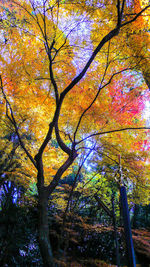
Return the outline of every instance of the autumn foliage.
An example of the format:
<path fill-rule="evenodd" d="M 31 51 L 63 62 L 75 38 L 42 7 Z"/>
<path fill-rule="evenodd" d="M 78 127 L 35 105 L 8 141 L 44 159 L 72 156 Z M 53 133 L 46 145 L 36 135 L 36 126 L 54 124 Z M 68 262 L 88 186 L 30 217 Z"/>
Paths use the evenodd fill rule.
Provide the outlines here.
<path fill-rule="evenodd" d="M 149 204 L 149 178 L 150 167 L 149 154 L 150 145 L 149 136 L 149 121 L 150 81 L 149 74 L 150 70 L 149 59 L 149 15 L 150 9 L 148 1 L 124 1 L 116 0 L 108 1 L 72 1 L 68 0 L 56 1 L 12 0 L 6 1 L 0 0 L 0 46 L 1 50 L 0 59 L 1 68 L 0 73 L 1 100 L 0 104 L 1 146 L 1 166 L 6 165 L 1 175 L 1 184 L 6 180 L 14 181 L 25 188 L 28 192 L 35 191 L 38 196 L 39 222 L 39 242 L 44 266 L 52 266 L 53 262 L 49 239 L 48 212 L 47 206 L 51 203 L 55 203 L 66 215 L 71 205 L 74 192 L 80 197 L 97 194 L 110 205 L 111 195 L 110 185 L 113 184 L 117 193 L 116 199 L 119 200 L 119 187 L 123 182 L 129 189 L 129 203 L 137 203 Z M 69 185 L 64 180 L 74 176 L 73 182 Z M 66 184 L 65 189 L 61 184 Z M 120 163 L 118 157 L 122 158 Z"/>

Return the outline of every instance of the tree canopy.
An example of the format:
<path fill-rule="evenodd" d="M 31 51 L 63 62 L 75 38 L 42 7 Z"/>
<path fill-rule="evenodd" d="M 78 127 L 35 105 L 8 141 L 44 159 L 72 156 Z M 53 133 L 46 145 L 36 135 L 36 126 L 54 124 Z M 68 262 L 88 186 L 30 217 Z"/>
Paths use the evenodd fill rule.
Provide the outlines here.
<path fill-rule="evenodd" d="M 1 96 L 0 108 L 1 114 L 0 122 L 1 126 L 1 151 L 5 151 L 6 159 L 15 151 L 16 168 L 13 172 L 18 173 L 18 182 L 28 188 L 37 183 L 39 205 L 42 211 L 45 204 L 58 185 L 69 175 L 76 174 L 72 191 L 76 188 L 79 175 L 83 171 L 84 183 L 88 183 L 89 195 L 95 188 L 96 181 L 88 177 L 94 177 L 94 172 L 98 173 L 98 181 L 114 182 L 118 184 L 132 184 L 135 193 L 138 197 L 135 202 L 149 203 L 149 174 L 150 170 L 149 151 L 150 146 L 149 135 L 150 123 L 144 113 L 150 100 L 150 83 L 149 46 L 150 42 L 149 27 L 149 18 L 150 6 L 148 0 L 144 1 L 96 0 L 89 1 L 81 0 L 74 1 L 66 0 L 36 0 L 16 1 L 10 0 L 6 2 L 1 0 L 0 5 L 1 14 L 0 21 L 0 42 L 1 52 L 0 56 L 1 68 L 0 76 Z M 120 167 L 118 157 L 122 157 Z M 1 181 L 5 179 L 6 175 L 2 175 Z M 120 170 L 123 175 L 120 182 Z M 2 161 L 6 162 L 3 155 Z M 77 188 L 81 188 L 80 182 Z M 63 206 L 68 205 L 65 201 Z"/>

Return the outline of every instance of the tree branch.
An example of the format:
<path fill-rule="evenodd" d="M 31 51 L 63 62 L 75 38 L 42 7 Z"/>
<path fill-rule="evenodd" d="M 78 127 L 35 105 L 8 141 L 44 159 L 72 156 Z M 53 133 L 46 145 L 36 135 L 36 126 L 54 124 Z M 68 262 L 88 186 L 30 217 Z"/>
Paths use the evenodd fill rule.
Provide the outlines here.
<path fill-rule="evenodd" d="M 82 79 L 89 68 L 91 64 L 95 58 L 98 53 L 104 45 L 114 37 L 117 36 L 121 28 L 130 23 L 131 23 L 137 19 L 144 11 L 150 7 L 150 5 L 148 5 L 141 11 L 132 19 L 131 20 L 126 22 L 122 24 L 118 24 L 118 21 L 116 27 L 107 34 L 100 42 L 92 54 L 90 58 L 83 69 L 78 76 L 73 79 L 71 83 L 67 86 L 61 94 L 63 99 L 67 93 Z M 121 15 L 123 18 L 123 13 L 125 2 L 125 0 L 123 0 L 123 2 L 121 10 Z M 119 6 L 118 8 L 118 13 L 119 11 L 118 15 L 120 16 Z M 120 1 L 118 0 L 118 4 L 120 5 Z"/>
<path fill-rule="evenodd" d="M 77 154 L 75 150 L 74 150 L 71 156 L 69 156 L 67 160 L 64 163 L 58 170 L 51 183 L 46 187 L 47 197 L 49 197 L 54 190 L 58 184 L 60 179 L 63 174 L 71 165 L 77 156 Z"/>
<path fill-rule="evenodd" d="M 117 26 L 120 27 L 121 23 L 121 19 L 120 6 L 120 0 L 117 0 L 117 6 L 116 4 L 117 10 L 117 15 L 118 19 Z"/>
<path fill-rule="evenodd" d="M 131 127 L 126 127 L 128 128 L 116 129 L 108 131 L 101 132 L 93 134 L 92 134 L 77 142 L 76 144 L 78 144 L 92 137 L 97 136 L 103 135 L 106 134 L 119 132 L 131 130 L 150 130 L 150 127 L 135 127 L 137 128 Z"/>
<path fill-rule="evenodd" d="M 37 168 L 36 162 L 35 161 L 29 152 L 26 148 L 21 138 L 20 134 L 18 130 L 17 124 L 14 116 L 12 108 L 9 101 L 8 100 L 6 95 L 4 91 L 2 79 L 1 74 L 0 76 L 0 82 L 2 93 L 6 102 L 6 108 L 7 110 L 9 106 L 10 114 L 11 114 L 11 118 L 8 114 L 6 109 L 6 113 L 6 114 L 8 118 L 14 127 L 20 144 L 22 148 L 25 152 L 27 156 L 36 168 Z"/>
<path fill-rule="evenodd" d="M 90 150 L 86 156 L 83 160 L 80 166 L 79 167 L 75 177 L 73 183 L 68 199 L 67 205 L 65 211 L 64 210 L 63 221 L 63 225 L 64 227 L 67 212 L 68 212 L 69 205 L 73 194 L 73 192 L 75 188 L 77 181 L 78 177 L 83 166 L 85 162 L 91 153 L 93 149 L 93 148 L 91 149 Z"/>
<path fill-rule="evenodd" d="M 120 29 L 118 28 L 114 28 L 116 29 L 111 30 L 100 42 L 98 46 L 96 48 L 92 54 L 90 58 L 83 69 L 78 76 L 73 79 L 71 83 L 67 86 L 61 94 L 62 100 L 68 92 L 83 78 L 88 69 L 98 53 L 105 44 L 115 36 L 118 35 Z"/>
<path fill-rule="evenodd" d="M 97 202 L 98 202 L 98 206 L 104 210 L 107 214 L 109 216 L 112 218 L 113 217 L 113 213 L 112 212 L 100 198 L 101 197 L 96 196 L 98 195 L 96 193 L 94 196 Z"/>
<path fill-rule="evenodd" d="M 54 125 L 54 121 L 52 121 L 49 125 L 49 129 L 45 138 L 36 156 L 35 155 L 35 160 L 37 160 L 41 158 L 45 148 L 51 139 L 53 129 Z"/>
<path fill-rule="evenodd" d="M 83 112 L 80 117 L 76 128 L 74 134 L 74 143 L 75 141 L 76 135 L 80 125 L 82 119 L 85 114 L 92 106 L 95 102 L 99 95 L 103 87 L 102 88 L 102 84 L 106 75 L 108 67 L 109 67 L 109 55 L 110 43 L 109 41 L 108 50 L 107 57 L 107 61 L 103 76 L 99 87 L 97 92 L 94 98 L 90 104 Z"/>
<path fill-rule="evenodd" d="M 120 25 L 120 29 L 121 28 L 133 22 L 145 11 L 149 8 L 150 8 L 150 5 L 147 6 L 143 9 L 137 14 L 136 15 L 134 18 Z"/>
<path fill-rule="evenodd" d="M 61 138 L 58 127 L 58 122 L 56 122 L 55 125 L 55 132 L 57 141 L 61 149 L 69 155 L 71 155 L 72 151 L 63 141 Z"/>

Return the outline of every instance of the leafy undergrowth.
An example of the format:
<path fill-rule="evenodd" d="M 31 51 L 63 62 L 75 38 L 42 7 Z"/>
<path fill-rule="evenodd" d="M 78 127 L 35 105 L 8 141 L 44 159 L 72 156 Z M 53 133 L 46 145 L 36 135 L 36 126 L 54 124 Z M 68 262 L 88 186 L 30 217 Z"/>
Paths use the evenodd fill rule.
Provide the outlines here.
<path fill-rule="evenodd" d="M 57 260 L 55 258 L 55 263 L 56 263 L 58 267 L 117 267 L 117 265 L 112 265 L 98 259 L 78 259 L 80 258 L 76 259 L 69 258 L 65 259 Z M 143 264 L 136 264 L 136 267 L 143 267 Z M 127 267 L 125 264 L 123 267 Z M 144 266 L 146 267 L 148 265 Z"/>
<path fill-rule="evenodd" d="M 59 260 L 55 260 L 56 264 L 57 262 L 58 267 L 114 267 L 117 265 L 112 265 L 105 263 L 105 262 L 98 259 L 73 259 L 68 257 L 66 260 L 66 258 Z"/>
<path fill-rule="evenodd" d="M 114 240 L 114 230 L 112 226 L 105 226 L 101 224 L 97 224 L 93 225 L 87 223 L 86 220 L 82 220 L 82 218 L 76 216 L 76 219 L 71 219 L 74 223 L 67 222 L 64 231 L 64 235 L 65 239 L 61 246 L 61 250 L 65 249 L 67 258 L 65 259 L 60 258 L 60 262 L 56 261 L 59 266 L 76 266 L 86 267 L 93 266 L 91 267 L 104 266 L 116 266 L 116 254 Z M 133 229 L 132 231 L 135 251 L 136 255 L 137 266 L 142 266 L 146 267 L 150 262 L 150 232 L 145 229 Z M 118 237 L 120 260 L 121 266 L 127 266 L 127 259 L 125 251 L 125 245 L 124 230 L 122 227 L 118 227 Z M 58 240 L 60 240 L 58 229 L 61 224 L 60 217 L 55 221 L 55 227 L 51 230 L 54 236 L 58 235 Z M 57 243 L 52 240 L 52 243 Z M 56 226 L 56 222 L 57 221 L 58 225 Z"/>
<path fill-rule="evenodd" d="M 150 231 L 148 231 L 144 229 L 134 229 L 133 231 L 132 229 L 132 234 L 134 243 L 134 247 L 137 257 L 136 262 L 137 260 L 137 265 L 138 267 L 149 266 L 150 260 Z M 58 267 L 103 267 L 112 266 L 116 266 L 118 265 L 113 265 L 99 259 L 95 259 L 82 257 L 75 257 L 75 254 L 72 258 L 70 254 L 70 257 L 62 258 L 60 260 L 56 260 Z M 112 227 L 103 227 L 105 228 L 98 226 L 100 227 L 96 227 L 96 232 L 103 233 L 101 232 L 108 233 L 113 231 Z M 123 228 L 118 227 L 118 230 L 120 234 L 122 233 L 123 235 Z M 95 231 L 95 227 L 91 227 L 90 231 Z M 122 266 L 126 266 L 124 263 Z"/>
<path fill-rule="evenodd" d="M 138 229 L 134 230 L 133 229 L 132 234 L 134 243 L 135 251 L 139 254 L 143 255 L 144 256 L 150 261 L 150 232 L 144 229 L 140 230 L 141 229 L 136 230 Z"/>

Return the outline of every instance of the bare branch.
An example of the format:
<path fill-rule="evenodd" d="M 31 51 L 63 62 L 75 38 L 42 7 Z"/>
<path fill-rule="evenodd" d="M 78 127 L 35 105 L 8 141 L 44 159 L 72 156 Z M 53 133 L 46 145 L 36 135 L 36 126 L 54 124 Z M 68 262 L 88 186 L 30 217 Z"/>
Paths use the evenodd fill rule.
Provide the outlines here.
<path fill-rule="evenodd" d="M 61 96 L 62 100 L 63 100 L 67 93 L 82 79 L 89 68 L 91 64 L 103 46 L 115 36 L 118 35 L 119 31 L 119 28 L 114 28 L 116 29 L 111 30 L 100 42 L 98 46 L 96 48 L 92 54 L 90 58 L 83 69 L 77 77 L 73 79 L 71 83 L 67 86 L 61 94 Z"/>
<path fill-rule="evenodd" d="M 121 21 L 123 17 L 124 8 L 126 0 L 123 0 L 123 1 L 120 14 L 121 17 Z"/>
<path fill-rule="evenodd" d="M 8 100 L 6 95 L 4 91 L 2 79 L 1 74 L 0 77 L 1 88 L 4 98 L 6 102 L 6 113 L 8 118 L 14 127 L 20 144 L 22 148 L 25 152 L 28 157 L 35 167 L 37 167 L 36 164 L 36 163 L 33 158 L 29 152 L 26 148 L 22 140 L 19 132 L 18 129 L 16 121 L 14 115 L 10 102 Z M 11 116 L 11 118 L 8 114 L 8 108 L 9 108 Z"/>
<path fill-rule="evenodd" d="M 110 43 L 109 41 L 108 47 L 107 60 L 106 65 L 102 79 L 98 90 L 97 93 L 92 101 L 88 107 L 84 110 L 79 119 L 76 129 L 74 133 L 74 143 L 75 141 L 76 135 L 80 125 L 82 119 L 87 111 L 92 107 L 99 95 L 103 87 L 102 88 L 102 84 L 106 75 L 108 67 L 109 67 L 109 55 Z"/>
<path fill-rule="evenodd" d="M 74 190 L 77 182 L 77 180 L 79 176 L 81 170 L 85 162 L 93 150 L 93 148 L 91 149 L 90 150 L 86 156 L 83 160 L 80 166 L 79 167 L 75 177 L 73 183 L 68 199 L 67 205 L 63 216 L 63 226 L 65 223 L 66 215 L 68 211 L 69 206 L 73 193 Z"/>
<path fill-rule="evenodd" d="M 145 11 L 149 8 L 150 8 L 150 5 L 147 6 L 138 13 L 136 15 L 134 18 L 120 25 L 120 29 L 121 28 L 133 22 Z"/>
<path fill-rule="evenodd" d="M 97 136 L 103 135 L 106 134 L 119 132 L 131 130 L 150 130 L 150 127 L 126 127 L 128 128 L 116 129 L 108 131 L 101 132 L 92 134 L 88 136 L 76 143 L 77 144 L 78 144 L 92 137 Z"/>
<path fill-rule="evenodd" d="M 120 0 L 117 0 L 117 6 L 116 4 L 117 10 L 117 14 L 118 20 L 117 25 L 119 28 L 121 24 L 121 20 L 120 7 Z"/>
<path fill-rule="evenodd" d="M 112 212 L 101 199 L 101 198 L 97 196 L 97 194 L 94 195 L 94 196 L 97 202 L 98 202 L 98 206 L 104 210 L 107 214 L 108 216 L 113 217 L 113 213 Z"/>
<path fill-rule="evenodd" d="M 90 58 L 83 69 L 79 74 L 78 76 L 73 79 L 71 83 L 67 86 L 61 94 L 63 99 L 68 92 L 82 79 L 89 68 L 91 64 L 95 58 L 96 56 L 104 45 L 114 37 L 118 35 L 121 28 L 128 24 L 133 22 L 134 21 L 146 10 L 150 7 L 150 5 L 148 5 L 141 11 L 132 19 L 131 20 L 124 23 L 118 25 L 118 22 L 116 26 L 116 27 L 107 34 L 100 42 L 96 48 L 93 52 Z M 124 0 L 122 5 L 121 12 L 122 17 L 123 15 L 123 11 L 125 3 L 125 0 Z M 121 2 L 118 0 L 118 4 Z M 120 14 L 119 8 L 118 10 L 119 14 Z"/>
<path fill-rule="evenodd" d="M 49 51 L 49 56 L 48 54 L 49 58 L 49 69 L 50 77 L 52 84 L 54 88 L 55 95 L 56 101 L 56 106 L 58 104 L 59 98 L 58 89 L 56 81 L 54 77 L 52 66 L 52 62 L 51 51 Z"/>
<path fill-rule="evenodd" d="M 123 0 L 122 5 L 122 7 L 120 1 L 121 0 L 117 0 L 117 11 L 118 19 L 117 26 L 120 27 L 121 25 L 122 20 L 123 16 L 124 8 L 126 0 Z"/>

